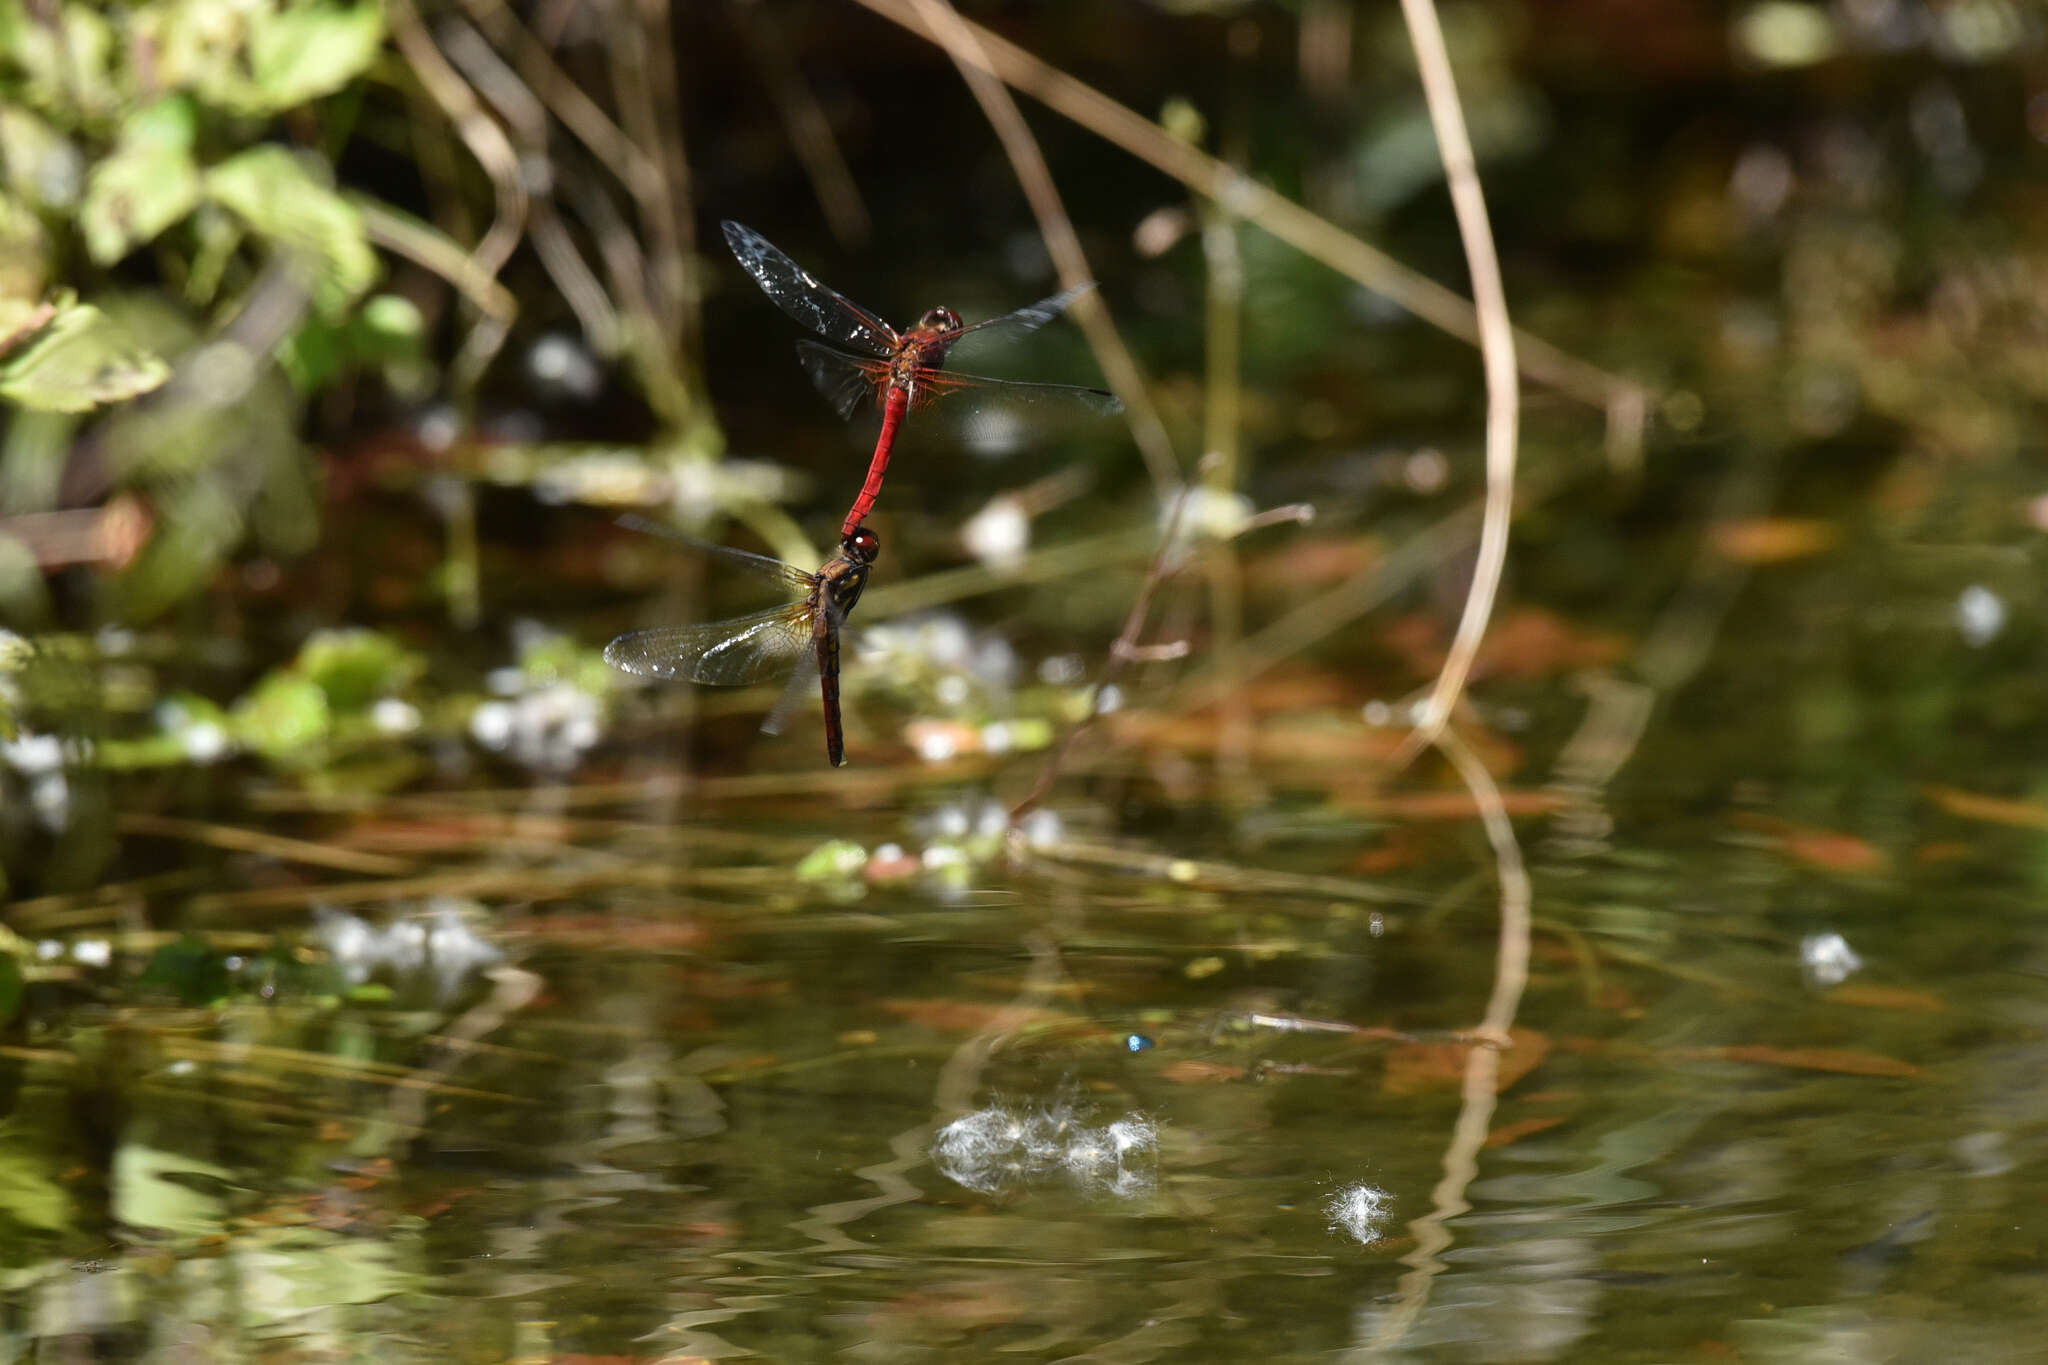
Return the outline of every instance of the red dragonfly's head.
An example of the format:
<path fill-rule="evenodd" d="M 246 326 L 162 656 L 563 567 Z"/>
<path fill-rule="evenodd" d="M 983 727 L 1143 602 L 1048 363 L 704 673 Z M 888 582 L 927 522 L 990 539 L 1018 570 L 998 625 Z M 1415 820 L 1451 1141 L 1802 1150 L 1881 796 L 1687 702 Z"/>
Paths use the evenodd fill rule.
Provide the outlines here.
<path fill-rule="evenodd" d="M 842 553 L 856 565 L 871 565 L 879 555 L 879 537 L 864 525 L 856 528 L 842 539 Z"/>
<path fill-rule="evenodd" d="M 956 331 L 963 325 L 960 316 L 949 308 L 942 306 L 930 309 L 920 318 L 915 330 L 929 334 Z"/>

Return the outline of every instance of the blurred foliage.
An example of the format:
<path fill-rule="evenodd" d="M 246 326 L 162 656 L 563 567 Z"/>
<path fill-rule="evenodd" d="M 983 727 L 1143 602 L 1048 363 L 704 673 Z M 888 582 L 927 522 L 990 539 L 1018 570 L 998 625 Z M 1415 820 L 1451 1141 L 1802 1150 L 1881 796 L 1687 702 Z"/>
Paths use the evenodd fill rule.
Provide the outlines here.
<path fill-rule="evenodd" d="M 229 974 L 225 956 L 197 936 L 187 935 L 159 948 L 139 973 L 133 985 L 144 995 L 170 994 L 188 1006 L 208 1006 L 225 998 L 229 987 Z"/>
<path fill-rule="evenodd" d="M 139 349 L 99 308 L 79 303 L 69 290 L 60 290 L 49 302 L 39 304 L 20 298 L 0 298 L 0 396 L 25 408 L 49 412 L 81 413 L 101 404 L 135 397 L 159 387 L 169 376 L 169 367 L 155 354 Z"/>
<path fill-rule="evenodd" d="M 24 990 L 22 967 L 11 934 L 7 943 L 0 943 L 0 1028 L 11 1022 L 20 1008 Z M 0 883 L 0 891 L 4 891 L 4 883 Z"/>
<path fill-rule="evenodd" d="M 378 270 L 358 213 L 328 187 L 332 172 L 265 139 L 277 118 L 344 87 L 367 70 L 384 40 L 381 5 L 174 0 L 110 14 L 84 4 L 43 5 L 4 0 L 0 12 L 0 216 L 17 242 L 37 249 L 10 260 L 4 293 L 14 300 L 33 296 L 66 274 L 79 248 L 95 266 L 110 266 L 165 237 L 157 267 L 182 286 L 187 304 L 202 308 L 248 286 L 250 262 L 228 268 L 236 239 L 246 232 L 311 275 L 322 311 L 335 315 L 370 286 Z"/>
<path fill-rule="evenodd" d="M 418 311 L 393 300 L 366 322 L 358 306 L 382 271 L 358 206 L 335 191 L 331 155 L 345 137 L 349 116 L 320 117 L 327 145 L 293 147 L 273 140 L 313 105 L 361 83 L 384 47 L 383 6 L 292 0 L 175 0 L 120 9 L 0 0 L 0 394 L 26 410 L 74 416 L 149 394 L 147 405 L 98 429 L 99 448 L 79 447 L 80 427 L 16 414 L 0 444 L 0 507 L 34 513 L 135 491 L 145 512 L 140 555 L 110 579 L 100 610 L 110 620 L 150 620 L 183 599 L 252 534 L 272 554 L 304 550 L 315 534 L 312 459 L 297 437 L 304 398 L 346 370 L 417 358 Z M 35 547 L 46 565 L 95 558 L 119 568 L 135 551 Z M 0 611 L 34 625 L 50 606 L 18 589 L 0 594 Z M 296 387 L 277 381 L 273 354 L 295 357 Z"/>

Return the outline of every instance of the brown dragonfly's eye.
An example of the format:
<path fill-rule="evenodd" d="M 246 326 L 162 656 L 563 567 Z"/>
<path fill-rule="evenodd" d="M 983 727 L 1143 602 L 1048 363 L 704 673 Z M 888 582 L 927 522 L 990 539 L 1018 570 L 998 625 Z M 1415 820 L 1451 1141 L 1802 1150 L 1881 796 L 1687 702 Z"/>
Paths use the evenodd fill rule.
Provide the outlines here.
<path fill-rule="evenodd" d="M 845 538 L 843 548 L 850 557 L 861 562 L 872 562 L 879 554 L 879 537 L 867 527 L 861 526 Z"/>
<path fill-rule="evenodd" d="M 919 325 L 926 329 L 947 331 L 956 330 L 962 326 L 962 321 L 959 315 L 949 308 L 942 306 L 927 310 Z"/>

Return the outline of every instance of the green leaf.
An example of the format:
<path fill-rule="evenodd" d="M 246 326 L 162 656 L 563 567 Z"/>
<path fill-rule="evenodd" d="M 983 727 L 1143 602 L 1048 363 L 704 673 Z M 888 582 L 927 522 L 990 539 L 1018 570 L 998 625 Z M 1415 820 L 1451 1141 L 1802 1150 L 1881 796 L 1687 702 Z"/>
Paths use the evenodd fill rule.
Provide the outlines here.
<path fill-rule="evenodd" d="M 381 48 L 385 28 L 381 5 L 366 3 L 344 7 L 321 4 L 293 4 L 278 12 L 259 12 L 251 16 L 248 40 L 251 94 L 269 111 L 285 109 L 338 90 L 369 67 Z"/>
<path fill-rule="evenodd" d="M 281 250 L 302 256 L 315 275 L 315 301 L 324 313 L 336 314 L 371 286 L 379 272 L 377 259 L 369 244 L 360 212 L 307 170 L 306 165 L 281 146 L 264 145 L 239 154 L 208 170 L 205 180 L 206 195 L 245 221 L 254 232 L 273 241 Z"/>
<path fill-rule="evenodd" d="M 115 33 L 109 20 L 89 5 L 32 6 L 24 0 L 0 0 L 0 58 L 27 78 L 18 93 L 26 104 L 67 114 L 61 123 L 110 112 L 121 95 L 110 75 Z"/>
<path fill-rule="evenodd" d="M 52 126 L 22 106 L 0 101 L 0 170 L 6 189 L 23 200 L 50 209 L 67 209 L 77 200 L 83 175 L 83 159 L 75 146 Z"/>
<path fill-rule="evenodd" d="M 0 298 L 12 300 L 31 300 L 48 293 L 50 261 L 49 234 L 39 213 L 26 200 L 0 191 Z M 0 162 L 6 158 L 5 149 L 0 147 Z"/>
<path fill-rule="evenodd" d="M 92 305 L 76 305 L 63 309 L 29 341 L 0 360 L 0 397 L 35 410 L 82 413 L 100 404 L 129 399 L 157 388 L 169 377 L 169 366 L 159 357 L 137 345 L 127 333 Z"/>
<path fill-rule="evenodd" d="M 836 839 L 825 842 L 805 855 L 795 867 L 796 880 L 806 883 L 835 883 L 859 879 L 869 859 L 869 853 L 861 844 L 850 840 Z"/>
<path fill-rule="evenodd" d="M 321 687 L 332 710 L 343 713 L 364 710 L 380 698 L 404 689 L 424 671 L 425 661 L 387 635 L 366 629 L 338 629 L 315 632 L 302 648 L 294 667 Z"/>
<path fill-rule="evenodd" d="M 355 314 L 337 323 L 311 317 L 279 349 L 278 358 L 301 393 L 315 392 L 343 373 L 366 369 L 383 370 L 386 383 L 401 391 L 420 378 L 425 362 L 425 323 L 416 305 L 401 296 L 380 293 L 367 300 Z"/>
<path fill-rule="evenodd" d="M 54 297 L 44 300 L 15 296 L 0 295 L 0 357 L 4 357 L 33 338 L 67 309 L 75 305 L 75 294 L 68 290 L 60 290 Z"/>
<path fill-rule="evenodd" d="M 8 1230 L 11 1245 L 25 1247 L 34 1243 L 22 1234 L 24 1229 L 50 1234 L 63 1234 L 74 1230 L 74 1216 L 81 1212 L 72 1191 L 56 1175 L 47 1142 L 23 1124 L 0 1135 L 0 1209 L 14 1226 Z"/>
<path fill-rule="evenodd" d="M 154 1149 L 132 1141 L 123 1141 L 116 1149 L 109 1177 L 111 1212 L 124 1225 L 176 1236 L 199 1237 L 220 1234 L 226 1227 L 228 1192 L 233 1189 L 234 1174 L 225 1168 L 182 1153 Z"/>
<path fill-rule="evenodd" d="M 200 175 L 192 154 L 197 118 L 192 102 L 184 96 L 171 96 L 139 109 L 125 119 L 114 151 L 93 168 L 78 219 L 90 254 L 97 263 L 110 264 L 188 215 L 200 200 Z"/>
<path fill-rule="evenodd" d="M 293 756 L 325 738 L 331 725 L 327 694 L 311 679 L 293 672 L 279 672 L 269 675 L 235 706 L 232 716 L 234 738 L 246 748 L 272 758 Z"/>
<path fill-rule="evenodd" d="M 199 937 L 188 934 L 157 949 L 136 979 L 136 986 L 141 992 L 170 994 L 188 1006 L 203 1006 L 222 1000 L 228 995 L 231 984 L 224 956 Z"/>
<path fill-rule="evenodd" d="M 247 83 L 245 54 L 248 2 L 223 3 L 219 0 L 153 0 L 132 10 L 126 28 L 131 50 L 149 52 L 151 73 L 159 89 L 191 90 L 208 106 L 238 105 L 238 94 Z"/>
<path fill-rule="evenodd" d="M 35 651 L 34 645 L 22 636 L 0 626 L 0 677 L 21 671 L 26 668 Z M 18 737 L 18 726 L 15 714 L 15 693 L 12 684 L 0 687 L 0 741 L 11 741 Z M 0 873 L 0 895 L 5 893 L 4 873 Z"/>

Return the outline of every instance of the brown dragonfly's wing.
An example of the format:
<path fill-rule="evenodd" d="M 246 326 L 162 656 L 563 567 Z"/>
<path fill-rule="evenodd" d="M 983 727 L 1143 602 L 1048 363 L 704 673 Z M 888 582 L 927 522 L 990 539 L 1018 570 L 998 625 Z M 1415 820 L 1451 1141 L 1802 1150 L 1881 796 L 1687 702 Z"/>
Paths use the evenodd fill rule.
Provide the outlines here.
<path fill-rule="evenodd" d="M 689 537 L 664 524 L 633 514 L 617 517 L 617 524 L 624 528 L 660 537 L 733 565 L 747 572 L 774 582 L 792 594 L 808 594 L 812 586 L 813 576 L 777 559 Z"/>
<path fill-rule="evenodd" d="M 1064 313 L 1074 301 L 1096 287 L 1092 281 L 1082 283 L 1028 306 L 1000 316 L 965 326 L 949 334 L 947 338 L 949 359 L 983 356 L 1020 337 L 1043 327 Z"/>
<path fill-rule="evenodd" d="M 874 402 L 881 388 L 888 383 L 888 362 L 854 356 L 814 342 L 798 341 L 797 346 L 801 363 L 815 386 L 842 419 L 850 418 L 864 402 Z"/>
<path fill-rule="evenodd" d="M 788 315 L 827 339 L 880 355 L 890 354 L 898 345 L 898 334 L 879 318 L 821 283 L 763 237 L 740 224 L 727 219 L 721 226 L 729 247 L 768 297 Z"/>
<path fill-rule="evenodd" d="M 812 650 L 813 634 L 809 609 L 806 603 L 798 603 L 717 622 L 642 630 L 615 637 L 603 654 L 610 665 L 635 675 L 719 685 L 749 685 L 800 663 Z"/>
<path fill-rule="evenodd" d="M 839 676 L 840 648 L 846 615 L 828 594 L 821 594 L 820 610 L 825 611 L 829 629 L 821 646 L 814 629 L 807 643 L 805 658 L 761 728 L 767 733 L 780 734 L 792 716 L 802 707 L 813 683 L 817 684 L 821 699 L 827 756 L 834 767 L 845 764 Z"/>
<path fill-rule="evenodd" d="M 784 733 L 792 719 L 801 712 L 816 693 L 819 674 L 817 655 L 813 638 L 807 635 L 802 654 L 787 685 L 782 691 L 776 703 L 762 723 L 761 730 L 765 733 L 777 735 Z"/>

